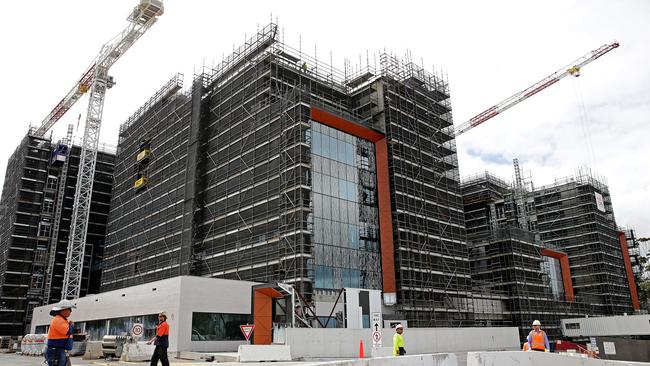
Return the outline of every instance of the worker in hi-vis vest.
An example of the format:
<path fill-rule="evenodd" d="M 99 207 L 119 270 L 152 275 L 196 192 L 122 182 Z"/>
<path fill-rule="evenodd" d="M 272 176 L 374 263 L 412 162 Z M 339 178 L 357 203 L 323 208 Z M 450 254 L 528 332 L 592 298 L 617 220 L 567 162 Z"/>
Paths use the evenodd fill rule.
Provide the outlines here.
<path fill-rule="evenodd" d="M 402 335 L 403 331 L 403 327 L 401 324 L 397 324 L 395 328 L 396 333 L 394 334 L 393 339 L 393 355 L 396 356 L 401 356 L 406 354 L 406 352 L 404 346 L 404 340 Z"/>
<path fill-rule="evenodd" d="M 155 344 L 155 349 L 151 359 L 150 366 L 157 366 L 159 360 L 163 366 L 170 366 L 168 358 L 167 350 L 169 346 L 169 326 L 167 322 L 167 315 L 164 311 L 159 313 L 158 317 L 159 321 L 156 331 L 155 337 L 148 341 L 147 344 Z"/>
<path fill-rule="evenodd" d="M 47 339 L 47 348 L 45 353 L 45 357 L 49 366 L 66 366 L 68 363 L 68 356 L 67 352 L 72 349 L 73 343 L 72 334 L 77 332 L 72 321 L 68 320 L 75 305 L 68 300 L 64 299 L 52 307 L 50 314 L 53 318 L 50 323 Z"/>
<path fill-rule="evenodd" d="M 530 350 L 535 351 L 545 352 L 549 352 L 550 348 L 548 338 L 546 334 L 541 328 L 541 322 L 538 320 L 534 320 L 533 324 L 533 330 L 529 334 L 527 338 Z"/>

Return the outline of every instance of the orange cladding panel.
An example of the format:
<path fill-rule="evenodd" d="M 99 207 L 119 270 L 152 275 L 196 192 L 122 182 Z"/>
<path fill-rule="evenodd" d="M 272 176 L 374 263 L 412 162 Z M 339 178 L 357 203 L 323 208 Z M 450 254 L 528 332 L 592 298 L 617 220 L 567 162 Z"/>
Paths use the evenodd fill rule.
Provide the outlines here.
<path fill-rule="evenodd" d="M 253 333 L 253 344 L 259 345 L 260 344 L 272 344 L 272 298 L 262 292 L 255 290 L 254 292 L 253 307 L 253 322 L 255 326 Z"/>
<path fill-rule="evenodd" d="M 624 232 L 618 232 L 621 249 L 629 288 L 632 301 L 633 308 L 636 310 L 640 310 L 640 304 L 637 291 L 633 273 L 626 238 Z"/>
<path fill-rule="evenodd" d="M 561 268 L 563 283 L 565 294 L 565 299 L 568 301 L 574 301 L 575 298 L 572 283 L 570 268 L 568 257 L 566 253 L 559 252 L 548 249 L 543 249 L 541 253 L 543 257 L 544 256 L 555 258 L 559 260 Z"/>
<path fill-rule="evenodd" d="M 394 250 L 392 220 L 392 211 L 390 199 L 390 185 L 388 163 L 387 138 L 383 138 L 375 143 L 377 179 L 377 186 L 379 213 L 380 238 L 382 270 L 383 290 L 384 293 L 396 293 L 396 285 L 394 263 Z"/>

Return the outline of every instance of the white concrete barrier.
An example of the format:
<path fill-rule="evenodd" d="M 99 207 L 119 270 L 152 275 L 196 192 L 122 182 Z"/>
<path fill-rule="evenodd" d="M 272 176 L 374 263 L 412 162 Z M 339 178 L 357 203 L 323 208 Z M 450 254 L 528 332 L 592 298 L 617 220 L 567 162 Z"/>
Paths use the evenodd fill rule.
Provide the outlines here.
<path fill-rule="evenodd" d="M 238 350 L 239 362 L 251 362 L 274 361 L 292 361 L 290 347 L 285 345 L 240 345 Z"/>
<path fill-rule="evenodd" d="M 458 366 L 457 357 L 453 354 L 441 353 L 439 354 L 410 355 L 395 357 L 387 357 L 371 358 L 344 360 L 325 362 L 312 363 L 311 365 L 326 366 Z"/>
<path fill-rule="evenodd" d="M 408 355 L 475 351 L 520 350 L 518 329 L 514 327 L 493 327 L 491 328 L 405 328 L 404 333 L 405 348 Z M 371 333 L 369 329 L 321 328 L 286 328 L 286 344 L 291 347 L 291 353 L 294 358 L 357 358 L 359 354 L 360 341 L 363 341 L 365 354 L 370 356 L 372 347 Z M 391 347 L 394 329 L 383 329 L 384 346 Z"/>
<path fill-rule="evenodd" d="M 372 348 L 371 355 L 373 358 L 380 357 L 389 357 L 393 356 L 393 348 L 391 347 L 381 347 L 379 348 Z"/>
<path fill-rule="evenodd" d="M 514 351 L 510 352 L 470 352 L 467 356 L 467 366 L 508 366 L 512 365 L 521 366 L 545 366 L 549 365 L 558 366 L 626 366 L 642 365 L 647 366 L 647 363 L 605 360 L 576 357 L 555 353 L 531 352 Z"/>
<path fill-rule="evenodd" d="M 133 362 L 150 361 L 156 346 L 154 345 L 149 345 L 142 343 L 128 343 L 124 344 L 122 353 L 119 361 Z"/>
<path fill-rule="evenodd" d="M 238 352 L 213 352 L 215 353 L 207 352 L 179 352 L 178 356 L 177 358 L 185 360 L 201 361 L 222 363 L 227 362 L 238 362 Z"/>
<path fill-rule="evenodd" d="M 86 347 L 85 352 L 82 358 L 84 360 L 93 360 L 103 358 L 102 343 L 101 341 L 89 341 L 86 343 Z"/>

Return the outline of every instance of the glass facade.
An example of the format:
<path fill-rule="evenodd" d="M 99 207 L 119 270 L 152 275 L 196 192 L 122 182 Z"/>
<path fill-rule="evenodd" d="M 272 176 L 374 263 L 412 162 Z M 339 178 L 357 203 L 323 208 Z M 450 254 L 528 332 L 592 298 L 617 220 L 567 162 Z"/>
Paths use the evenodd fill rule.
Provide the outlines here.
<path fill-rule="evenodd" d="M 240 325 L 251 324 L 253 323 L 252 315 L 246 314 L 204 313 L 192 312 L 192 328 L 191 341 L 245 341 L 245 338 L 240 329 Z"/>
<path fill-rule="evenodd" d="M 311 121 L 312 187 L 313 223 L 313 268 L 315 289 L 330 290 L 348 287 L 375 289 L 381 289 L 381 274 L 379 248 L 378 211 L 376 185 L 376 170 L 374 144 L 316 122 Z"/>
<path fill-rule="evenodd" d="M 554 298 L 563 300 L 565 295 L 564 292 L 564 287 L 562 275 L 561 266 L 559 259 L 550 257 L 543 257 L 544 259 L 540 264 L 542 272 L 545 274 L 544 277 L 548 283 L 552 291 Z"/>

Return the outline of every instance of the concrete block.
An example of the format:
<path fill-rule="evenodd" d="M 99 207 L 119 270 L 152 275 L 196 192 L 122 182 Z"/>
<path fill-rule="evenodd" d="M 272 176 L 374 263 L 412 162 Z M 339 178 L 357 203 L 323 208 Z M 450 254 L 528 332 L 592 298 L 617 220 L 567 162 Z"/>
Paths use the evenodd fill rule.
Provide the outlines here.
<path fill-rule="evenodd" d="M 214 362 L 238 362 L 238 352 L 192 352 L 186 351 L 188 352 L 179 352 L 178 358 L 185 360 L 203 361 Z"/>
<path fill-rule="evenodd" d="M 82 358 L 84 360 L 93 360 L 103 358 L 102 345 L 102 341 L 90 341 L 86 342 L 86 347 L 85 352 Z"/>
<path fill-rule="evenodd" d="M 125 343 L 120 359 L 120 361 L 133 362 L 150 361 L 155 349 L 155 345 L 149 345 L 142 343 Z"/>
<path fill-rule="evenodd" d="M 455 354 L 443 353 L 437 354 L 430 354 L 414 355 L 398 356 L 371 358 L 342 360 L 323 362 L 310 363 L 310 365 L 331 366 L 459 366 Z"/>
<path fill-rule="evenodd" d="M 467 355 L 467 366 L 506 366 L 510 365 L 525 366 L 544 366 L 548 365 L 561 366 L 634 366 L 648 365 L 648 363 L 621 361 L 605 360 L 577 357 L 561 353 L 526 352 L 518 351 L 509 351 L 507 352 L 469 352 Z"/>
<path fill-rule="evenodd" d="M 393 351 L 392 347 L 381 347 L 377 348 L 372 348 L 371 352 L 371 356 L 374 358 L 381 357 L 389 357 L 393 356 Z"/>
<path fill-rule="evenodd" d="M 239 362 L 251 362 L 274 361 L 292 361 L 290 347 L 285 345 L 240 345 L 238 350 Z"/>

